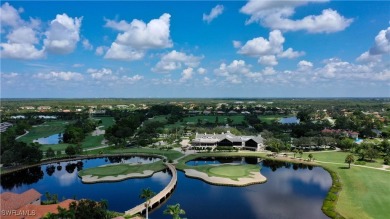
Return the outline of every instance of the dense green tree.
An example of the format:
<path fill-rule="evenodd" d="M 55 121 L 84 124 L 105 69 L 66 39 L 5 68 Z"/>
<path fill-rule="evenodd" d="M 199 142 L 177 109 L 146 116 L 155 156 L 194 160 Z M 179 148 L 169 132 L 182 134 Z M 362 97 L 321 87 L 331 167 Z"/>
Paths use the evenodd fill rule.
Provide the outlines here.
<path fill-rule="evenodd" d="M 71 156 L 76 155 L 76 148 L 74 146 L 70 145 L 68 145 L 65 150 L 66 155 Z"/>
<path fill-rule="evenodd" d="M 342 150 L 349 150 L 353 149 L 356 145 L 354 141 L 355 140 L 353 140 L 349 138 L 345 138 L 343 139 L 338 143 L 338 147 Z"/>
<path fill-rule="evenodd" d="M 380 144 L 380 148 L 381 152 L 385 154 L 386 155 L 390 155 L 390 143 L 388 139 L 383 139 L 383 140 Z"/>
<path fill-rule="evenodd" d="M 268 149 L 274 152 L 280 152 L 278 151 L 284 150 L 286 149 L 285 145 L 280 139 L 274 138 L 267 138 L 265 144 L 267 145 Z"/>
<path fill-rule="evenodd" d="M 294 159 L 296 155 L 299 151 L 298 150 L 298 149 L 295 148 L 293 151 Z"/>
<path fill-rule="evenodd" d="M 364 152 L 366 153 L 366 157 L 370 159 L 371 161 L 378 156 L 378 152 L 375 148 L 371 147 L 370 147 Z"/>
<path fill-rule="evenodd" d="M 50 147 L 46 150 L 46 157 L 49 158 L 56 156 L 55 155 L 55 154 L 54 150 Z"/>
<path fill-rule="evenodd" d="M 108 219 L 108 216 L 107 211 L 108 205 L 106 201 L 102 201 L 98 202 L 91 200 L 86 199 L 82 199 L 76 202 L 72 202 L 70 205 L 69 210 L 74 212 L 75 218 L 80 219 L 88 219 L 95 218 L 104 219 Z"/>
<path fill-rule="evenodd" d="M 308 156 L 308 157 L 310 160 L 310 162 L 313 158 L 313 154 L 310 153 Z"/>
<path fill-rule="evenodd" d="M 386 165 L 390 165 L 390 155 L 388 155 L 384 157 L 384 164 Z"/>
<path fill-rule="evenodd" d="M 300 110 L 297 114 L 297 118 L 300 119 L 301 122 L 309 122 L 313 116 L 314 114 L 314 113 L 313 109 L 308 108 L 306 109 Z"/>

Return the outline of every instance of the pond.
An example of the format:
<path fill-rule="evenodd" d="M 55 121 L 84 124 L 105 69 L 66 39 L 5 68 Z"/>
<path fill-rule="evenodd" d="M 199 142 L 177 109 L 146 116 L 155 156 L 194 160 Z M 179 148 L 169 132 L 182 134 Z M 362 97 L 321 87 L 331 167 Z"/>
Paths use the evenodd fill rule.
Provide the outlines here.
<path fill-rule="evenodd" d="M 178 171 L 178 180 L 177 187 L 167 202 L 151 212 L 150 218 L 172 218 L 171 216 L 162 214 L 167 205 L 179 203 L 186 212 L 185 217 L 190 219 L 199 218 L 318 218 L 329 218 L 321 212 L 322 203 L 332 182 L 329 174 L 322 168 L 266 160 L 262 161 L 255 158 L 217 158 L 207 162 L 225 163 L 234 162 L 257 163 L 262 166 L 261 172 L 267 179 L 267 183 L 241 187 L 228 187 L 211 185 L 199 180 L 186 177 L 183 172 Z M 123 212 L 142 202 L 138 197 L 141 190 L 148 187 L 157 193 L 168 184 L 171 178 L 169 171 L 163 171 L 156 173 L 151 178 L 133 179 L 112 183 L 83 184 L 77 176 L 78 170 L 114 162 L 123 162 L 123 158 L 104 158 L 76 161 L 70 163 L 66 162 L 52 164 L 56 167 L 53 173 L 52 168 L 47 171 L 48 164 L 3 177 L 1 183 L 1 192 L 7 191 L 20 192 L 33 188 L 43 194 L 47 191 L 53 194 L 58 194 L 58 198 L 87 198 L 99 201 L 103 199 L 108 201 L 110 210 Z M 149 158 L 132 157 L 132 162 L 138 162 L 137 159 L 149 162 Z M 199 159 L 198 164 L 206 161 Z M 59 165 L 63 168 L 58 170 Z"/>
<path fill-rule="evenodd" d="M 47 137 L 40 138 L 33 140 L 33 142 L 37 142 L 41 144 L 57 144 L 61 143 L 62 139 L 62 137 L 63 137 L 61 133 L 57 133 L 59 134 L 55 134 Z"/>

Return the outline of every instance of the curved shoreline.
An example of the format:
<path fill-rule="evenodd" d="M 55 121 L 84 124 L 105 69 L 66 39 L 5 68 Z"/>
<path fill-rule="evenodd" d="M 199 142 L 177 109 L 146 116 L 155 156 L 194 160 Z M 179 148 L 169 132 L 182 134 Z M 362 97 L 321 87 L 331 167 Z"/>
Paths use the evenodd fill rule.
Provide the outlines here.
<path fill-rule="evenodd" d="M 37 166 L 46 165 L 54 163 L 63 162 L 75 161 L 87 159 L 91 159 L 109 157 L 128 157 L 135 156 L 154 157 L 162 159 L 166 159 L 166 157 L 162 155 L 155 154 L 135 153 L 130 153 L 126 154 L 108 154 L 88 155 L 80 155 L 76 156 L 60 157 L 61 158 L 56 157 L 51 159 L 46 159 L 34 164 L 28 165 L 17 166 L 14 168 L 5 170 L 5 172 L 1 171 L 0 176 L 12 173 L 17 171 L 26 169 Z"/>
<path fill-rule="evenodd" d="M 250 185 L 257 184 L 265 183 L 268 180 L 259 172 L 250 172 L 250 176 L 246 177 L 238 178 L 238 180 L 233 180 L 229 178 L 212 176 L 208 176 L 206 173 L 202 172 L 192 169 L 184 169 L 185 175 L 189 177 L 199 179 L 211 184 L 225 186 L 234 186 L 241 187 Z"/>
<path fill-rule="evenodd" d="M 121 181 L 132 178 L 144 178 L 152 176 L 154 173 L 154 171 L 150 170 L 146 170 L 142 172 L 144 173 L 132 173 L 124 175 L 111 176 L 107 176 L 99 178 L 98 176 L 88 175 L 83 176 L 79 176 L 81 179 L 83 183 L 90 183 L 109 182 L 114 182 Z"/>

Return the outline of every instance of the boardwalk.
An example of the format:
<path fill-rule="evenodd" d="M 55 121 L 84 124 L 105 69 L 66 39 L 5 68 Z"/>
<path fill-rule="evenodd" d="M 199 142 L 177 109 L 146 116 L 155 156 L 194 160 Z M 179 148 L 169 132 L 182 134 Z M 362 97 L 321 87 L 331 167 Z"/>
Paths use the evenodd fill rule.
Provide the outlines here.
<path fill-rule="evenodd" d="M 166 164 L 166 165 L 170 170 L 172 174 L 172 178 L 168 185 L 160 192 L 158 194 L 151 198 L 150 203 L 149 209 L 152 209 L 156 207 L 161 203 L 166 200 L 171 193 L 172 193 L 176 186 L 177 182 L 177 172 L 175 168 L 172 164 Z M 146 210 L 146 202 L 143 203 L 125 212 L 126 215 L 134 215 L 138 213 L 139 213 L 143 214 Z"/>

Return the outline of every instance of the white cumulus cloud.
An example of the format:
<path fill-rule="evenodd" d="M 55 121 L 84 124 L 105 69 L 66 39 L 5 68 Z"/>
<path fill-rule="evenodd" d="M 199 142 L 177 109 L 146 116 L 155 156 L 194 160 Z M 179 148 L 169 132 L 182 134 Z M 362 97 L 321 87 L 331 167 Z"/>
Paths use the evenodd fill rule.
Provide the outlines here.
<path fill-rule="evenodd" d="M 143 58 L 145 54 L 145 51 L 143 50 L 137 50 L 129 46 L 124 45 L 113 42 L 111 46 L 108 50 L 104 57 L 104 58 L 109 59 L 121 60 L 125 61 L 129 61 L 138 60 Z M 97 54 L 99 54 L 97 49 Z"/>
<path fill-rule="evenodd" d="M 313 63 L 310 62 L 305 60 L 301 60 L 297 65 L 298 69 L 298 71 L 307 71 L 312 69 L 313 67 Z"/>
<path fill-rule="evenodd" d="M 4 28 L 4 26 L 8 26 L 15 27 L 19 26 L 25 22 L 20 18 L 19 11 L 17 10 L 7 2 L 0 7 L 0 22 L 2 26 L 1 28 Z"/>
<path fill-rule="evenodd" d="M 179 81 L 181 82 L 185 82 L 192 78 L 193 74 L 193 68 L 189 67 L 189 68 L 184 69 L 181 74 L 181 77 Z"/>
<path fill-rule="evenodd" d="M 264 56 L 261 56 L 258 61 L 260 64 L 270 66 L 274 66 L 278 64 L 278 62 L 275 56 L 276 55 L 268 55 Z"/>
<path fill-rule="evenodd" d="M 224 7 L 223 5 L 218 5 L 213 8 L 212 9 L 209 14 L 203 14 L 203 21 L 207 21 L 205 22 L 209 23 L 223 13 Z"/>
<path fill-rule="evenodd" d="M 206 73 L 208 71 L 204 68 L 201 67 L 197 69 L 198 74 L 202 75 Z"/>
<path fill-rule="evenodd" d="M 2 40 L 0 44 L 0 58 L 25 59 L 38 59 L 43 58 L 45 54 L 43 49 L 38 49 L 36 46 L 39 42 L 37 30 L 40 24 L 40 21 L 35 19 L 30 19 L 30 21 L 24 21 L 20 16 L 21 10 L 17 10 L 12 6 L 8 3 L 4 3 L 0 9 L 1 33 L 8 33 L 6 36 L 7 40 L 6 42 Z"/>
<path fill-rule="evenodd" d="M 289 1 L 267 1 L 249 0 L 249 2 L 240 9 L 241 12 L 250 16 L 250 18 L 247 23 L 257 22 L 266 27 L 273 29 L 279 29 L 285 31 L 295 31 L 304 30 L 310 33 L 329 33 L 341 31 L 348 27 L 353 21 L 353 19 L 346 18 L 333 9 L 324 9 L 320 15 L 309 15 L 301 19 L 290 19 L 295 13 L 295 8 L 308 4 L 310 2 L 324 2 L 328 0 Z"/>
<path fill-rule="evenodd" d="M 79 81 L 83 80 L 83 78 L 82 74 L 75 72 L 67 72 L 63 71 L 59 72 L 52 71 L 48 73 L 39 73 L 32 76 L 39 79 L 57 81 Z"/>
<path fill-rule="evenodd" d="M 77 18 L 78 17 L 72 18 L 65 14 L 58 14 L 55 19 L 50 22 L 49 29 L 45 32 L 46 38 L 44 41 L 45 48 L 48 52 L 56 54 L 68 54 L 74 51 L 78 42 L 80 39 L 80 29 L 83 17 Z"/>
<path fill-rule="evenodd" d="M 84 39 L 82 42 L 83 48 L 87 50 L 93 50 L 93 47 L 90 43 L 88 39 Z"/>
<path fill-rule="evenodd" d="M 241 54 L 253 57 L 258 57 L 258 61 L 260 64 L 273 66 L 278 64 L 277 58 L 286 58 L 290 59 L 298 57 L 303 55 L 306 53 L 299 51 L 295 51 L 291 48 L 286 49 L 288 50 L 283 51 L 283 46 L 285 39 L 282 34 L 280 30 L 274 30 L 269 33 L 268 40 L 262 37 L 258 37 L 247 41 L 242 47 L 240 43 L 234 43 L 239 41 L 233 41 L 234 47 L 239 48 L 238 53 Z"/>
<path fill-rule="evenodd" d="M 105 76 L 112 75 L 112 70 L 108 68 L 97 69 L 89 68 L 88 70 L 87 68 L 87 73 L 89 73 L 93 79 L 100 79 Z"/>
<path fill-rule="evenodd" d="M 123 21 L 118 22 L 110 20 L 107 20 L 105 26 L 122 32 L 117 35 L 116 39 L 106 53 L 105 58 L 111 59 L 128 60 L 128 61 L 137 60 L 143 57 L 148 49 L 156 49 L 169 48 L 173 46 L 170 36 L 170 14 L 165 13 L 157 19 L 153 19 L 148 23 L 135 19 L 130 23 Z"/>
<path fill-rule="evenodd" d="M 162 56 L 160 61 L 156 64 L 156 66 L 152 68 L 152 71 L 161 73 L 165 73 L 178 69 L 182 68 L 183 65 L 189 67 L 193 68 L 198 66 L 203 58 L 203 56 L 195 56 L 191 54 L 188 55 L 185 53 L 174 50 Z"/>
<path fill-rule="evenodd" d="M 382 57 L 382 55 L 389 55 L 390 51 L 390 27 L 386 28 L 388 29 L 382 30 L 381 30 L 375 38 L 375 42 L 373 46 L 367 51 L 360 55 L 357 59 L 357 61 L 366 62 L 371 62 L 380 61 Z"/>

